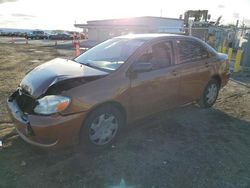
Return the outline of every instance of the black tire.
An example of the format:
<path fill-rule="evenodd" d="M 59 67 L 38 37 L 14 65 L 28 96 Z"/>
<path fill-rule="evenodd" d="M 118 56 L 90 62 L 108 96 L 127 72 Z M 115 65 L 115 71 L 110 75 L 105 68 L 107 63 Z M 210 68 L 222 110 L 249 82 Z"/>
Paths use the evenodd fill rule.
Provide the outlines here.
<path fill-rule="evenodd" d="M 208 108 L 212 106 L 213 106 L 217 99 L 219 93 L 220 87 L 220 86 L 217 80 L 213 79 L 211 79 L 206 86 L 201 97 L 199 101 L 199 105 L 203 108 Z M 216 91 L 214 91 L 214 93 L 213 97 L 210 98 L 208 97 L 209 95 L 209 88 L 211 91 L 211 88 L 215 89 L 216 87 Z M 213 98 L 213 101 L 212 99 Z"/>
<path fill-rule="evenodd" d="M 106 105 L 98 108 L 91 112 L 86 119 L 83 124 L 80 133 L 80 146 L 85 150 L 95 151 L 99 151 L 109 147 L 115 142 L 120 135 L 125 123 L 124 116 L 119 109 L 112 105 Z M 101 142 L 102 139 L 97 140 L 99 139 L 94 140 L 93 137 L 91 140 L 91 136 L 94 137 L 94 135 L 99 131 L 100 133 L 100 128 L 105 126 L 109 124 L 109 123 L 105 124 L 102 126 L 102 124 L 98 122 L 103 114 L 105 114 L 104 119 L 106 115 L 109 119 L 111 115 L 115 117 L 114 123 L 112 120 L 112 125 L 117 123 L 117 128 L 115 132 L 113 133 L 113 130 L 111 131 L 113 135 L 112 139 L 110 140 L 106 143 L 98 144 L 94 142 Z M 94 124 L 98 124 L 99 128 L 97 128 L 97 130 L 92 129 L 93 125 L 97 126 Z"/>

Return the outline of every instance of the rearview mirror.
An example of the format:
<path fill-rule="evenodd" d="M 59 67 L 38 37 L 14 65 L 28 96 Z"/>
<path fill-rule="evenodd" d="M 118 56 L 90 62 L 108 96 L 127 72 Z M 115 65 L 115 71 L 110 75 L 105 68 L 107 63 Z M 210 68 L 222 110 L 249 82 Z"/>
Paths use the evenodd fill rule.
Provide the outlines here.
<path fill-rule="evenodd" d="M 152 63 L 148 62 L 140 62 L 133 64 L 132 69 L 132 71 L 137 72 L 147 72 L 151 71 L 153 66 Z"/>

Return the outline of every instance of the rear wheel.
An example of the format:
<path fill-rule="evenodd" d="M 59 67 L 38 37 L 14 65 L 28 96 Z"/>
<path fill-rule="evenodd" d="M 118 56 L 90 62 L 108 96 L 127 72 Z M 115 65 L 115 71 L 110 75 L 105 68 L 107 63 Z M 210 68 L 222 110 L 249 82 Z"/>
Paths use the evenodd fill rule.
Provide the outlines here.
<path fill-rule="evenodd" d="M 119 135 L 121 131 L 121 129 L 124 125 L 124 118 L 122 113 L 115 107 L 110 105 L 106 105 L 98 108 L 95 110 L 89 115 L 84 123 L 80 133 L 80 143 L 82 147 L 87 149 L 94 150 L 98 150 L 103 149 L 113 144 L 113 143 Z"/>
<path fill-rule="evenodd" d="M 211 79 L 213 80 L 210 80 L 205 88 L 205 91 L 204 89 L 203 94 L 199 102 L 199 105 L 204 108 L 207 108 L 213 106 L 214 102 L 215 103 L 218 96 L 219 90 L 220 89 L 219 84 L 215 79 Z"/>

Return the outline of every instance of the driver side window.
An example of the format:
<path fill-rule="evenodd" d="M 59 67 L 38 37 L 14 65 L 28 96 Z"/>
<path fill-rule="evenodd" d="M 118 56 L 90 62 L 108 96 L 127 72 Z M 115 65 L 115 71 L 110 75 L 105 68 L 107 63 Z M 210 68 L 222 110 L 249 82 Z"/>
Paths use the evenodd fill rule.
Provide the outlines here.
<path fill-rule="evenodd" d="M 139 57 L 137 62 L 140 63 L 152 63 L 152 70 L 156 70 L 168 67 L 173 63 L 173 55 L 172 46 L 171 42 L 162 42 L 153 45 L 147 48 L 143 54 Z"/>

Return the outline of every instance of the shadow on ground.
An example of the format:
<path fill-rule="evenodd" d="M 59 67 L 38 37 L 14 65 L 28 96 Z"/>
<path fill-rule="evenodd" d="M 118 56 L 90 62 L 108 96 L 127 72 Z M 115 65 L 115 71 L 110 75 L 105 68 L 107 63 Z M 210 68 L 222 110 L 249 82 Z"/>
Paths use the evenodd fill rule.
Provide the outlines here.
<path fill-rule="evenodd" d="M 164 112 L 153 117 L 134 124 L 130 125 L 129 129 L 122 137 L 115 146 L 99 154 L 91 154 L 77 151 L 73 149 L 69 149 L 62 151 L 46 151 L 35 148 L 25 143 L 18 136 L 13 136 L 5 141 L 8 146 L 0 151 L 0 164 L 1 168 L 0 175 L 0 187 L 110 187 L 121 184 L 125 184 L 131 187 L 140 187 L 144 188 L 149 187 L 182 187 L 250 187 L 250 162 L 249 158 L 250 154 L 250 122 L 244 121 L 230 116 L 216 109 L 201 109 L 195 106 L 189 106 L 177 110 Z"/>

